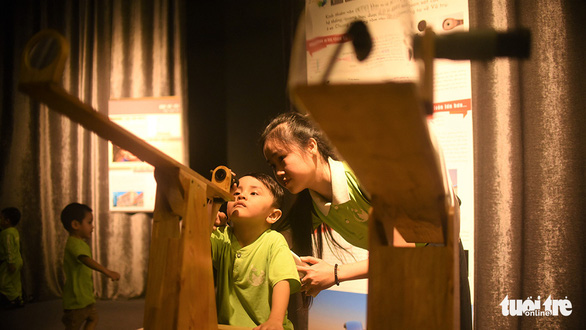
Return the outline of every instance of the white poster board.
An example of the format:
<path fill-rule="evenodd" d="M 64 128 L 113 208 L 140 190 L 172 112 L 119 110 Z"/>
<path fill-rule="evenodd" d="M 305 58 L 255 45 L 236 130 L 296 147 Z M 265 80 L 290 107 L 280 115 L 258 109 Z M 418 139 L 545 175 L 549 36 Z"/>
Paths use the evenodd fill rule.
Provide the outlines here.
<path fill-rule="evenodd" d="M 109 119 L 123 127 L 181 163 L 185 164 L 181 101 L 179 97 L 161 97 L 157 98 L 119 99 L 109 100 Z M 109 198 L 111 211 L 132 212 L 152 212 L 154 208 L 156 189 L 153 166 L 138 159 L 131 153 L 109 142 Z"/>

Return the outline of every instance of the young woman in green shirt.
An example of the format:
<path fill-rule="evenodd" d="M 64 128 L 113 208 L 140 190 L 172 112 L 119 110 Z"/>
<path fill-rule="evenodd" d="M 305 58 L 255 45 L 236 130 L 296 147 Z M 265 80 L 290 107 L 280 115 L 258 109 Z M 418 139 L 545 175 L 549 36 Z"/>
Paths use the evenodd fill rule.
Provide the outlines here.
<path fill-rule="evenodd" d="M 272 168 L 277 181 L 293 194 L 297 195 L 296 201 L 284 222 L 291 229 L 293 240 L 293 248 L 309 266 L 298 266 L 298 270 L 305 273 L 302 282 L 302 289 L 307 295 L 315 297 L 319 292 L 343 281 L 365 278 L 368 276 L 368 260 L 340 265 L 332 265 L 320 259 L 323 248 L 322 235 L 314 234 L 324 232 L 330 241 L 339 246 L 331 236 L 332 228 L 352 245 L 368 249 L 368 216 L 371 206 L 369 198 L 348 166 L 339 160 L 334 149 L 324 135 L 307 117 L 295 112 L 278 115 L 265 129 L 261 137 L 261 144 L 265 158 Z M 394 246 L 416 246 L 412 243 L 407 243 L 396 230 Z M 312 235 L 317 248 L 316 257 L 312 257 Z"/>

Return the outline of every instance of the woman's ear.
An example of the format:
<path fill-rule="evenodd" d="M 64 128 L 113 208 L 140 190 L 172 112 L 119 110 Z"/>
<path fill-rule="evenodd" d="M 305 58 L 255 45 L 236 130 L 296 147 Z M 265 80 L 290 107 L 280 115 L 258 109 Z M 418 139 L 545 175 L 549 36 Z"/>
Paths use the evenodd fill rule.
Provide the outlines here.
<path fill-rule="evenodd" d="M 273 209 L 273 210 L 266 219 L 266 220 L 269 224 L 273 224 L 280 219 L 282 215 L 282 211 L 279 209 Z"/>
<path fill-rule="evenodd" d="M 306 147 L 308 151 L 312 154 L 316 155 L 319 154 L 318 144 L 316 140 L 314 138 L 310 138 L 307 143 Z"/>

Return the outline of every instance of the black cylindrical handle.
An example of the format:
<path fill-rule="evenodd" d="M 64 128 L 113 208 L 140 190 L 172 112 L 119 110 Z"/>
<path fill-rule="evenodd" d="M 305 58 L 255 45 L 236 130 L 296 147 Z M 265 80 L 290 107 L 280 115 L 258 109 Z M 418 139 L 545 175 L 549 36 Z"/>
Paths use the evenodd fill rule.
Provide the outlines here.
<path fill-rule="evenodd" d="M 508 57 L 524 59 L 528 58 L 530 54 L 530 47 L 531 39 L 530 30 L 522 28 L 505 32 L 498 32 L 494 30 L 475 30 L 467 32 L 459 32 L 440 35 L 436 36 L 435 41 L 435 58 L 442 58 L 456 60 L 491 60 L 497 57 Z M 415 57 L 421 57 L 421 46 L 422 36 L 416 35 L 413 41 L 413 48 Z"/>

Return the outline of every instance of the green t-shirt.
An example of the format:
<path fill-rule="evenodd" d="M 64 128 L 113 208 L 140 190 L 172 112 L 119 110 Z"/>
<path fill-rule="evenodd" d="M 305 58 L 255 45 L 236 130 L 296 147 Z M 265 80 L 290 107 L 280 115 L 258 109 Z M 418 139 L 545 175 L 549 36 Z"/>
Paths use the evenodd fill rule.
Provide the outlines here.
<path fill-rule="evenodd" d="M 95 299 L 93 291 L 92 269 L 88 267 L 77 258 L 82 255 L 92 257 L 90 246 L 84 240 L 75 237 L 69 236 L 66 244 L 63 263 L 66 278 L 63 290 L 63 309 L 79 309 L 84 308 L 91 304 L 95 303 Z"/>
<path fill-rule="evenodd" d="M 13 264 L 18 268 L 22 265 L 22 259 L 20 251 L 20 243 L 19 234 L 18 230 L 14 227 L 8 227 L 0 232 L 0 260 L 8 263 Z"/>
<path fill-rule="evenodd" d="M 332 202 L 327 201 L 317 193 L 310 191 L 313 204 L 313 218 L 312 218 L 314 229 L 322 223 L 327 224 L 339 234 L 348 242 L 353 245 L 364 249 L 368 249 L 368 227 L 369 211 L 371 207 L 370 201 L 350 167 L 344 162 L 336 161 L 330 158 L 329 163 L 331 171 L 332 185 Z M 416 247 L 424 247 L 427 243 L 416 243 Z"/>
<path fill-rule="evenodd" d="M 315 228 L 323 222 L 332 228 L 351 244 L 364 249 L 368 249 L 368 226 L 369 212 L 371 205 L 367 197 L 360 188 L 360 184 L 352 171 L 347 164 L 329 158 L 332 181 L 332 202 L 327 201 L 322 197 L 314 192 L 310 191 L 313 201 L 313 223 Z"/>
<path fill-rule="evenodd" d="M 7 297 L 10 301 L 16 299 L 22 295 L 21 270 L 23 262 L 20 252 L 19 231 L 13 227 L 8 227 L 0 232 L 0 293 Z M 8 264 L 14 265 L 16 271 L 12 272 L 9 271 Z"/>
<path fill-rule="evenodd" d="M 254 327 L 266 321 L 270 315 L 273 286 L 280 281 L 287 280 L 290 286 L 290 292 L 295 294 L 300 288 L 300 283 L 294 260 L 286 241 L 284 237 L 279 233 L 270 229 L 265 232 L 251 244 L 242 248 L 233 233 L 231 227 L 223 227 L 214 231 L 211 236 L 212 256 L 213 265 L 217 272 L 216 284 L 217 288 L 216 300 L 219 324 L 226 324 L 247 327 Z M 283 326 L 286 329 L 294 329 L 291 322 L 285 314 Z"/>

